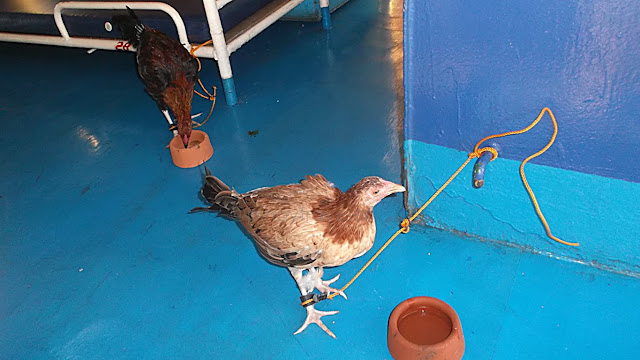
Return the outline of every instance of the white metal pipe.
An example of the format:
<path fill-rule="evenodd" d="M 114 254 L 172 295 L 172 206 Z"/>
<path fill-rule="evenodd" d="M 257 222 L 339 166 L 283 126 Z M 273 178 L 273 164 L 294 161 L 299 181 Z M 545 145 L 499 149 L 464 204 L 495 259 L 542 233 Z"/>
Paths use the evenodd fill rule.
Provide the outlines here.
<path fill-rule="evenodd" d="M 115 39 L 103 39 L 80 37 L 70 37 L 67 41 L 59 36 L 41 35 L 10 33 L 0 32 L 0 41 L 35 44 L 82 48 L 109 50 L 122 50 L 135 51 L 135 47 L 129 46 L 126 50 L 123 46 L 124 41 Z M 196 56 L 204 58 L 213 58 L 215 53 L 212 46 L 204 46 L 195 51 Z"/>
<path fill-rule="evenodd" d="M 229 53 L 226 42 L 222 25 L 220 19 L 217 4 L 215 0 L 203 0 L 203 2 L 212 40 L 220 74 L 222 79 L 228 79 L 232 77 L 232 72 L 229 57 Z"/>
<path fill-rule="evenodd" d="M 26 34 L 8 33 L 0 33 L 0 40 L 10 42 L 49 45 L 82 48 L 89 48 L 105 50 L 116 50 L 116 47 L 120 46 L 119 50 L 125 50 L 122 46 L 123 42 L 122 40 L 110 39 L 100 39 L 92 38 L 74 37 L 67 40 L 59 36 Z M 136 50 L 131 45 L 127 50 L 132 51 Z"/>
<path fill-rule="evenodd" d="M 189 50 L 191 48 L 184 23 L 179 13 L 172 7 L 166 3 L 158 2 L 104 2 L 73 1 L 69 2 L 59 2 L 54 8 L 54 20 L 63 38 L 67 40 L 71 39 L 62 18 L 62 10 L 69 9 L 81 9 L 116 10 L 125 9 L 128 5 L 131 9 L 138 10 L 156 10 L 165 12 L 171 17 L 175 24 L 180 42 Z"/>
<path fill-rule="evenodd" d="M 231 2 L 233 0 L 217 0 L 216 2 L 218 9 L 220 9 L 224 6 Z"/>
<path fill-rule="evenodd" d="M 215 51 L 213 46 L 203 46 L 194 52 L 194 55 L 198 57 L 205 58 L 216 59 L 216 56 Z"/>
<path fill-rule="evenodd" d="M 257 23 L 249 30 L 244 32 L 239 36 L 230 41 L 227 45 L 229 53 L 232 53 L 257 35 L 298 5 L 305 0 L 292 0 L 284 6 L 275 11 L 261 21 Z"/>

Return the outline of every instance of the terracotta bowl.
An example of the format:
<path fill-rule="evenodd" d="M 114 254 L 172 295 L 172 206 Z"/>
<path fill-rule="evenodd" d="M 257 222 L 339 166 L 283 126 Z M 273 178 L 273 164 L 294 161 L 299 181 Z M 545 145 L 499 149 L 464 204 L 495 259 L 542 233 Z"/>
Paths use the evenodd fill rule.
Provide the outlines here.
<path fill-rule="evenodd" d="M 171 155 L 174 164 L 181 168 L 192 168 L 200 165 L 207 161 L 213 154 L 213 149 L 209 137 L 205 132 L 198 130 L 193 130 L 190 138 L 188 147 L 184 148 L 182 141 L 179 136 L 174 137 L 171 141 L 169 145 Z"/>
<path fill-rule="evenodd" d="M 455 311 L 446 303 L 438 299 L 430 297 L 413 297 L 402 302 L 393 310 L 389 318 L 387 340 L 389 351 L 395 360 L 429 359 L 434 360 L 460 360 L 464 353 L 465 345 L 460 321 Z"/>

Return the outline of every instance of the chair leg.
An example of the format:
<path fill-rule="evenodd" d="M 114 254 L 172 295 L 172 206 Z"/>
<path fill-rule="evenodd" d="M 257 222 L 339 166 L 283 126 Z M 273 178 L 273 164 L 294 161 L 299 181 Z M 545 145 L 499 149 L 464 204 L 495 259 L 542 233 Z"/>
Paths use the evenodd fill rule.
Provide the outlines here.
<path fill-rule="evenodd" d="M 330 12 L 329 4 L 329 0 L 320 0 L 321 13 L 322 19 L 322 24 L 324 29 L 327 30 L 331 29 L 332 26 Z"/>
<path fill-rule="evenodd" d="M 237 102 L 237 97 L 230 63 L 229 54 L 222 26 L 219 15 L 217 4 L 215 0 L 205 0 L 203 1 L 216 57 L 218 67 L 223 83 L 223 85 L 226 101 L 229 106 L 234 106 Z"/>
<path fill-rule="evenodd" d="M 226 101 L 229 106 L 233 106 L 238 103 L 237 102 L 237 97 L 233 77 L 232 77 L 225 79 L 223 78 L 222 80 Z"/>

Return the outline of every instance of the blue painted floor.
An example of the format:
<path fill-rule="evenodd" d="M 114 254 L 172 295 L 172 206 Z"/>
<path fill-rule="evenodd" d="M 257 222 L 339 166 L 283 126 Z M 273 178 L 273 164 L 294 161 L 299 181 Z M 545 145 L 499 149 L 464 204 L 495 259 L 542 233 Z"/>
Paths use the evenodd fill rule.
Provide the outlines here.
<path fill-rule="evenodd" d="M 640 294 L 640 281 L 507 248 L 499 248 L 448 233 L 416 228 L 398 239 L 347 292 L 349 298 L 322 302 L 317 308 L 341 312 L 325 321 L 339 339 L 334 340 L 314 326 L 298 336 L 291 335 L 305 319 L 296 285 L 287 271 L 262 261 L 249 239 L 232 223 L 209 214 L 186 215 L 188 210 L 201 204 L 198 198 L 202 169 L 178 169 L 172 165 L 166 145 L 171 137 L 163 119 L 136 76 L 133 55 L 100 51 L 88 56 L 81 50 L 0 44 L 0 61 L 5 79 L 0 83 L 0 165 L 0 359 L 311 359 L 322 358 L 391 359 L 386 347 L 386 321 L 395 304 L 414 295 L 431 295 L 449 302 L 460 314 L 467 345 L 465 359 L 640 359 L 640 308 L 635 305 Z M 402 4 L 353 0 L 334 14 L 332 33 L 326 34 L 319 23 L 279 23 L 231 56 L 241 103 L 232 109 L 220 101 L 211 120 L 202 128 L 212 137 L 215 154 L 207 164 L 215 174 L 240 190 L 292 182 L 310 173 L 322 173 L 344 190 L 365 175 L 377 175 L 400 182 L 398 121 L 402 116 Z M 392 197 L 376 207 L 378 246 L 393 233 L 404 214 L 401 197 Z M 341 285 L 369 258 L 365 256 L 337 269 L 327 270 L 328 277 L 342 272 Z M 205 61 L 204 82 L 219 85 L 214 65 Z M 208 103 L 196 98 L 193 112 L 208 111 Z"/>

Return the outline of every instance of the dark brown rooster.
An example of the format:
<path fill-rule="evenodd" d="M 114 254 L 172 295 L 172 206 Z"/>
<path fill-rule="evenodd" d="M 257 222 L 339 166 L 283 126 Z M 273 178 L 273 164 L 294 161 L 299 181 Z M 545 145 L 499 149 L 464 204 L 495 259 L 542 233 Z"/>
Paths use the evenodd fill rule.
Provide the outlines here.
<path fill-rule="evenodd" d="M 139 74 L 146 86 L 146 92 L 156 101 L 170 125 L 174 124 L 168 112 L 170 109 L 176 120 L 177 133 L 186 148 L 188 144 L 192 129 L 191 108 L 195 83 L 198 75 L 198 66 L 197 61 L 179 42 L 159 31 L 145 26 L 131 9 L 127 7 L 129 15 L 113 15 L 112 21 L 117 24 L 125 39 L 136 48 L 136 57 Z"/>
<path fill-rule="evenodd" d="M 338 266 L 364 254 L 373 246 L 376 230 L 373 207 L 389 194 L 406 191 L 404 187 L 377 177 L 365 177 L 344 193 L 320 175 L 308 176 L 298 184 L 286 185 L 257 189 L 241 194 L 230 188 L 206 169 L 206 181 L 201 190 L 202 195 L 211 205 L 207 207 L 195 208 L 191 211 L 214 211 L 225 217 L 238 221 L 253 238 L 261 254 L 271 263 L 288 268 L 296 282 L 303 297 L 313 292 L 314 288 L 324 294 L 337 293 L 346 298 L 344 293 L 328 286 L 338 279 L 339 275 L 328 281 L 322 281 L 323 268 Z M 300 333 L 311 323 L 315 323 L 331 336 L 336 337 L 321 321 L 321 316 L 339 313 L 335 311 L 326 312 L 317 310 L 311 305 L 306 307 L 307 317 L 304 323 L 294 334 Z"/>

